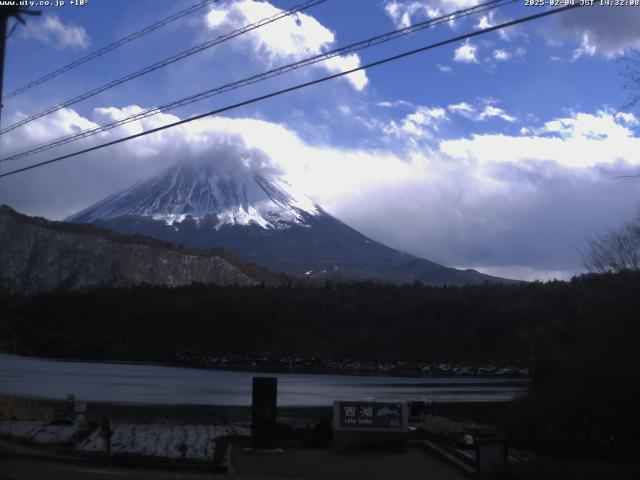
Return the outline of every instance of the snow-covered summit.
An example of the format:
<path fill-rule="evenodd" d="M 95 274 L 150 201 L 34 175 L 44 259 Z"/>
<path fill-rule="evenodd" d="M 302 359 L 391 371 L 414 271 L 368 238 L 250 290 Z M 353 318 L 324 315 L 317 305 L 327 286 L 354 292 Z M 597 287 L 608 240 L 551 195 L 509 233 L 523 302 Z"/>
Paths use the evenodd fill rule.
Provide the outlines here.
<path fill-rule="evenodd" d="M 289 225 L 303 223 L 305 214 L 316 215 L 321 213 L 320 207 L 307 197 L 294 189 L 288 182 L 278 178 L 267 178 L 262 175 L 248 172 L 238 173 L 222 173 L 209 165 L 178 165 L 151 179 L 119 192 L 69 217 L 68 221 L 86 223 L 129 215 L 148 217 L 171 224 L 175 221 L 180 222 L 189 215 L 197 221 L 208 216 L 217 216 L 218 228 L 226 224 L 245 225 L 254 224 L 266 228 L 285 228 Z"/>

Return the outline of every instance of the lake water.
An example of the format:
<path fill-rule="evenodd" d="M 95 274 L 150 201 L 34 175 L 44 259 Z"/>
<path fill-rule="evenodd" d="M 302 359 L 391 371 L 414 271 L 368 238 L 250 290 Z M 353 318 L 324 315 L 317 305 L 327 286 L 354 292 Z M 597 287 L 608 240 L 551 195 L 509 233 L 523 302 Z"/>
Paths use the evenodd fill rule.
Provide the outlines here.
<path fill-rule="evenodd" d="M 138 364 L 75 362 L 0 354 L 0 394 L 5 394 L 52 399 L 65 399 L 68 393 L 74 393 L 79 400 L 122 403 L 164 404 L 239 405 L 251 405 L 252 376 L 278 376 L 278 404 L 285 406 L 329 406 L 335 400 L 351 400 L 368 399 L 396 401 L 413 400 L 424 400 L 440 402 L 479 402 L 512 400 L 526 391 L 526 381 L 510 379 L 466 378 L 457 377 L 442 378 L 303 374 L 283 373 L 271 374 L 235 371 L 210 370 Z"/>

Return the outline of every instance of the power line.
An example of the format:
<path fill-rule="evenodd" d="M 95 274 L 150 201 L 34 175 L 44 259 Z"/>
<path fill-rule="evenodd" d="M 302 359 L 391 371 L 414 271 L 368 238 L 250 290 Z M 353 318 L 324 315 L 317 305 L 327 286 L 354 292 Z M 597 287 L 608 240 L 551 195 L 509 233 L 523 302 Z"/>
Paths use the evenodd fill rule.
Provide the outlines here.
<path fill-rule="evenodd" d="M 573 9 L 583 6 L 576 2 L 576 4 L 545 11 L 490 27 L 455 37 L 378 60 L 365 65 L 280 90 L 237 103 L 192 117 L 126 137 L 108 142 L 21 168 L 0 175 L 1 178 L 29 170 L 100 149 L 171 128 L 210 116 L 228 111 L 274 97 L 351 74 L 359 71 L 378 66 L 423 52 L 436 48 L 516 25 Z"/>
<path fill-rule="evenodd" d="M 207 90 L 163 105 L 159 107 L 155 107 L 106 124 L 62 137 L 55 140 L 30 147 L 26 150 L 0 158 L 0 162 L 20 159 L 84 138 L 136 121 L 164 112 L 170 111 L 210 97 L 269 79 L 297 69 L 321 62 L 331 58 L 362 50 L 436 25 L 508 5 L 516 2 L 519 0 L 496 0 L 458 11 L 415 24 L 326 52 L 230 83 Z"/>
<path fill-rule="evenodd" d="M 203 0 L 187 8 L 156 22 L 155 23 L 129 35 L 64 66 L 57 69 L 37 79 L 32 81 L 2 97 L 2 101 L 5 101 L 58 76 L 81 65 L 105 54 L 130 42 L 148 34 L 162 27 L 211 4 L 220 0 Z"/>
<path fill-rule="evenodd" d="M 8 33 L 5 38 L 5 40 L 8 40 L 14 32 L 16 30 L 17 26 L 19 23 L 20 22 L 16 19 L 12 27 Z"/>
<path fill-rule="evenodd" d="M 30 122 L 85 100 L 105 91 L 169 65 L 185 58 L 249 32 L 327 1 L 328 0 L 309 0 L 286 11 L 282 11 L 224 35 L 218 37 L 213 40 L 205 42 L 192 48 L 160 61 L 135 72 L 98 87 L 73 98 L 37 113 L 4 128 L 0 129 L 0 134 L 6 133 Z"/>

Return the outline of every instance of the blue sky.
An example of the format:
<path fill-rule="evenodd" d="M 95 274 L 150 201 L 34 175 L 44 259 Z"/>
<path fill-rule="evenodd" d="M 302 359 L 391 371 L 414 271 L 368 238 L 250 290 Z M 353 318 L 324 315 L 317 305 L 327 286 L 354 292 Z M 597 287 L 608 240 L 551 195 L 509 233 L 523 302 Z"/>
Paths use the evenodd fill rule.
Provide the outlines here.
<path fill-rule="evenodd" d="M 504 31 L 492 33 L 254 105 L 191 126 L 0 180 L 0 200 L 23 212 L 59 219 L 201 150 L 213 160 L 230 140 L 244 142 L 247 157 L 259 150 L 266 154 L 274 168 L 343 220 L 379 241 L 440 263 L 526 279 L 568 278 L 582 269 L 580 252 L 587 238 L 630 219 L 638 207 L 639 181 L 613 180 L 614 176 L 638 172 L 640 112 L 624 110 L 627 96 L 619 64 L 632 47 L 640 47 L 640 7 L 594 8 L 575 10 Z M 478 3 L 474 0 L 329 0 L 293 18 L 287 18 L 21 127 L 1 137 L 0 145 L 4 153 L 84 128 L 324 51 Z M 42 7 L 43 15 L 18 28 L 8 41 L 4 93 L 194 3 L 190 0 L 90 0 L 86 6 Z M 302 2 L 295 1 L 222 0 L 4 103 L 3 126 L 200 43 Z M 419 32 L 398 40 L 217 97 L 104 134 L 102 141 L 208 110 L 463 33 L 541 11 L 519 3 Z M 67 152 L 97 140 L 87 140 L 54 152 Z M 2 172 L 25 162 L 1 165 Z M 34 157 L 33 161 L 49 158 L 51 152 Z"/>

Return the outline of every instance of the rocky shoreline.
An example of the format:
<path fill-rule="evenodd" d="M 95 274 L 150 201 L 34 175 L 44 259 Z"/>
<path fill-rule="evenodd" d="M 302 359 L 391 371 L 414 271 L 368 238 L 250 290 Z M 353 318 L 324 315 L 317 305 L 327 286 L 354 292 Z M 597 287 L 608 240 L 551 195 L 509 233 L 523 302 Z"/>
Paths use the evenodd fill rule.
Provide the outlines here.
<path fill-rule="evenodd" d="M 172 358 L 161 359 L 128 353 L 121 357 L 116 358 L 112 356 L 98 357 L 75 356 L 66 352 L 52 352 L 48 354 L 40 354 L 36 352 L 12 352 L 4 351 L 3 353 L 55 360 L 76 362 L 115 363 L 129 363 L 216 370 L 241 371 L 251 371 L 259 373 L 289 373 L 341 375 L 424 377 L 503 378 L 529 380 L 534 370 L 524 362 L 504 364 L 485 363 L 463 364 L 444 362 L 421 362 L 386 360 L 336 359 L 327 357 L 281 356 L 273 354 L 216 355 L 207 353 L 179 352 Z"/>
<path fill-rule="evenodd" d="M 468 377 L 530 378 L 532 374 L 531 367 L 521 364 L 494 364 L 490 363 L 468 364 L 461 364 L 442 362 L 432 363 L 388 360 L 384 361 L 349 359 L 338 360 L 329 358 L 294 356 L 261 355 L 257 356 L 247 355 L 237 355 L 217 356 L 205 354 L 201 355 L 194 355 L 187 353 L 177 354 L 177 365 L 222 370 L 248 370 L 262 372 L 336 374 L 435 377 L 453 376 Z"/>

